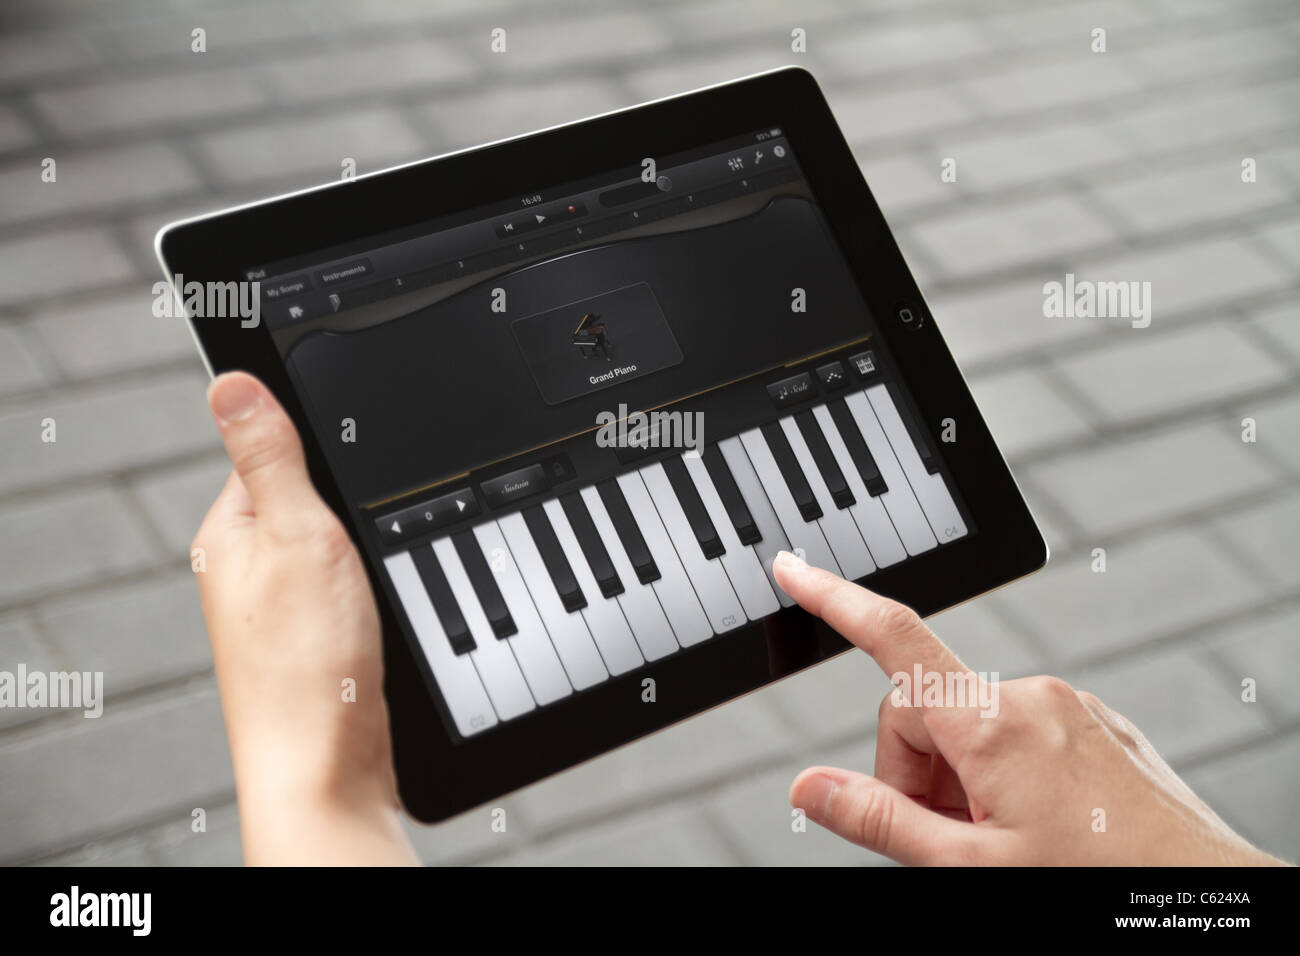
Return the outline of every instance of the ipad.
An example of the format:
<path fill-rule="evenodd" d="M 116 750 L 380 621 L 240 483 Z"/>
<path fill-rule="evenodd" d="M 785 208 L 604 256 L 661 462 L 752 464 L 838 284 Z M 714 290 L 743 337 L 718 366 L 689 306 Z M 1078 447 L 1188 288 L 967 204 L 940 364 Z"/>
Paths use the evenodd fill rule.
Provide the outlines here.
<path fill-rule="evenodd" d="M 317 488 L 344 521 L 364 558 L 383 617 L 386 682 L 401 797 L 418 820 L 439 821 L 828 659 L 850 645 L 790 602 L 772 578 L 772 558 L 784 548 L 930 615 L 1042 567 L 1048 550 L 815 81 L 804 69 L 788 68 L 169 226 L 156 239 L 161 266 L 181 297 L 210 372 L 244 369 L 264 379 L 298 423 Z"/>

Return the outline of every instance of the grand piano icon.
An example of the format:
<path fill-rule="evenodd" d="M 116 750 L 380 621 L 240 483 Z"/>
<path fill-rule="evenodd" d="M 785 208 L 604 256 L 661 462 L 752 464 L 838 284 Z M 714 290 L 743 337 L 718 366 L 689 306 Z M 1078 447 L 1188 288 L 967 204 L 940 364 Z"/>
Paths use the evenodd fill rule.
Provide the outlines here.
<path fill-rule="evenodd" d="M 582 318 L 572 335 L 572 344 L 578 348 L 584 359 L 594 358 L 599 353 L 606 362 L 610 362 L 613 354 L 612 344 L 608 338 L 605 322 L 599 314 L 588 312 Z"/>

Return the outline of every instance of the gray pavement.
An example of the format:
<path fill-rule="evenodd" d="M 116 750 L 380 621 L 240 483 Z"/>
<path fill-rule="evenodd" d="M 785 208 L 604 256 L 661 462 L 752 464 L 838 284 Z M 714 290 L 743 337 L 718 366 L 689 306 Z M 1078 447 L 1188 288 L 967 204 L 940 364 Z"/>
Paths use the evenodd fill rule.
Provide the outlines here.
<path fill-rule="evenodd" d="M 108 700 L 103 718 L 0 709 L 0 862 L 227 864 L 241 861 L 229 755 L 187 555 L 190 537 L 227 470 L 203 401 L 204 374 L 185 328 L 152 315 L 152 233 L 171 218 L 338 177 L 342 156 L 368 170 L 795 61 L 817 74 L 970 383 L 1043 525 L 1054 553 L 1048 571 L 931 622 L 974 667 L 1010 675 L 1056 672 L 1127 713 L 1229 822 L 1274 853 L 1300 858 L 1300 694 L 1300 53 L 1300 5 L 1284 0 L 1005 0 L 546 2 L 513 0 L 261 2 L 5 0 L 0 28 L 0 668 L 104 670 Z M 427 861 L 477 863 L 881 863 L 820 833 L 791 834 L 785 791 L 795 771 L 813 761 L 870 767 L 876 704 L 888 685 L 862 657 L 846 657 L 505 799 L 507 832 L 492 832 L 488 808 L 413 835 Z M 1042 285 L 1065 275 L 1153 283 L 1153 322 L 1044 318 Z M 489 53 L 489 31 L 507 29 L 508 53 Z M 192 808 L 207 810 L 207 833 L 190 833 Z M 57 183 L 40 182 L 43 158 L 57 159 Z M 806 29 L 807 53 L 790 52 L 793 28 Z M 207 53 L 191 52 L 191 30 L 206 29 Z M 1258 701 L 1241 701 L 1242 678 L 1258 681 Z M 1107 572 L 1091 571 L 1093 548 L 1106 548 Z M 57 421 L 57 443 L 39 440 L 45 418 Z M 956 159 L 957 182 L 940 181 L 944 159 Z M 1090 50 L 1096 27 L 1106 29 L 1107 52 Z M 1257 442 L 1241 441 L 1245 417 L 1256 420 Z M 1255 159 L 1257 181 L 1242 182 L 1243 159 Z"/>

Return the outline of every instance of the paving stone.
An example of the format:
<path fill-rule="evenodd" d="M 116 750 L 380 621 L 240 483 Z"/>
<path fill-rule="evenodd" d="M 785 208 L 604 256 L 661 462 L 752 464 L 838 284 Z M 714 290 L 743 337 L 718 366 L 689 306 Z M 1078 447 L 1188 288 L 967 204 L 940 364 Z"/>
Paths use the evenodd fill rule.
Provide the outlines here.
<path fill-rule="evenodd" d="M 710 866 L 730 865 L 735 862 L 709 822 L 693 806 L 670 805 L 643 813 L 631 818 L 579 829 L 565 835 L 564 839 L 541 844 L 530 852 L 532 865 L 543 866 Z"/>
<path fill-rule="evenodd" d="M 794 812 L 787 797 L 794 777 L 813 762 L 804 760 L 790 760 L 777 768 L 739 779 L 708 799 L 707 808 L 710 818 L 716 821 L 730 843 L 739 849 L 742 864 L 765 866 L 861 866 L 884 862 L 883 858 L 836 836 L 813 822 L 804 820 L 802 830 L 796 830 Z"/>
<path fill-rule="evenodd" d="M 1300 786 L 1300 734 L 1293 734 L 1284 740 L 1230 755 L 1210 764 L 1198 767 L 1185 775 L 1186 782 L 1232 826 L 1264 850 L 1291 862 L 1300 861 L 1300 828 L 1295 827 L 1295 795 Z"/>
<path fill-rule="evenodd" d="M 1073 253 L 1102 244 L 1115 238 L 1112 228 L 1090 207 L 1071 197 L 1053 196 L 1038 199 L 982 205 L 912 227 L 909 231 L 933 260 L 941 264 L 946 275 L 968 277 L 1033 262 L 1061 260 Z"/>
<path fill-rule="evenodd" d="M 1296 220 L 1279 224 L 1268 227 L 1261 231 L 1261 236 L 1265 242 L 1278 251 L 1291 265 L 1293 278 L 1300 274 L 1300 220 Z"/>
<path fill-rule="evenodd" d="M 987 130 L 950 136 L 939 134 L 934 137 L 935 150 L 956 160 L 957 182 L 965 189 L 975 191 L 997 190 L 1032 182 L 1062 182 L 1097 167 L 1123 161 L 1129 154 L 1124 138 L 1118 135 L 1112 122 L 1071 117 L 1068 125 L 1038 126 L 1022 131 L 991 133 Z"/>
<path fill-rule="evenodd" d="M 287 118 L 262 126 L 239 126 L 202 135 L 197 140 L 199 151 L 225 185 L 295 177 L 301 185 L 340 181 L 345 157 L 356 160 L 358 174 L 370 173 L 395 163 L 419 158 L 426 150 L 421 140 L 396 112 L 390 109 L 370 109 L 302 119 Z"/>
<path fill-rule="evenodd" d="M 0 165 L 0 193 L 7 198 L 0 210 L 0 224 L 70 214 L 80 214 L 168 197 L 198 188 L 199 180 L 183 156 L 172 146 L 159 142 L 114 148 L 71 151 L 54 150 L 52 156 L 56 161 L 56 182 L 43 182 L 41 162 L 33 158 Z"/>
<path fill-rule="evenodd" d="M 1294 678 L 1300 669 L 1300 611 L 1293 609 L 1261 618 L 1255 617 L 1206 639 L 1205 644 L 1215 659 L 1223 661 L 1223 666 L 1216 665 L 1216 672 L 1222 686 L 1235 695 L 1236 700 L 1241 700 L 1243 678 L 1254 679 L 1258 707 L 1288 724 L 1300 721 L 1300 696 L 1295 693 Z"/>
<path fill-rule="evenodd" d="M 138 77 L 106 82 L 102 79 L 79 86 L 59 87 L 35 93 L 33 101 L 46 120 L 66 136 L 76 138 L 170 124 L 190 126 L 209 123 L 224 116 L 257 108 L 265 102 L 265 96 L 251 71 L 246 68 L 219 71 L 179 68 L 163 75 Z"/>
<path fill-rule="evenodd" d="M 136 496 L 155 527 L 159 530 L 170 552 L 181 558 L 188 556 L 196 532 L 231 472 L 229 460 L 222 454 L 173 468 L 154 471 L 132 483 Z"/>
<path fill-rule="evenodd" d="M 1072 356 L 1059 364 L 1060 374 L 1088 397 L 1112 425 L 1208 405 L 1221 404 L 1245 394 L 1262 391 L 1285 381 L 1291 371 L 1281 362 L 1232 327 L 1224 324 L 1202 324 L 1166 332 L 1118 327 L 1108 332 L 1116 345 Z"/>
<path fill-rule="evenodd" d="M 308 102 L 316 100 L 335 100 L 367 94 L 390 94 L 439 84 L 464 82 L 475 73 L 472 59 L 457 45 L 428 35 L 382 43 L 350 44 L 345 58 L 335 49 L 303 56 L 280 58 L 268 64 L 267 69 L 282 97 L 289 102 Z"/>
<path fill-rule="evenodd" d="M 1044 349 L 1059 347 L 1066 351 L 1076 343 L 1098 333 L 1096 324 L 1074 320 L 1044 317 L 1043 311 L 1045 298 L 1043 286 L 1046 282 L 1062 280 L 1059 275 L 1043 269 L 1041 276 L 1016 280 L 977 291 L 945 291 L 928 297 L 929 305 L 944 339 L 956 358 L 964 367 Z"/>
<path fill-rule="evenodd" d="M 1251 311 L 1250 316 L 1251 325 L 1264 332 L 1272 343 L 1281 343 L 1283 352 L 1290 358 L 1293 367 L 1300 366 L 1300 303 L 1288 301 L 1275 306 Z M 1274 349 L 1272 354 L 1277 355 L 1278 350 Z"/>
<path fill-rule="evenodd" d="M 95 44 L 89 36 L 78 32 L 46 30 L 25 31 L 16 31 L 0 37 L 0 82 L 27 82 L 52 75 L 81 69 L 98 61 Z"/>
<path fill-rule="evenodd" d="M 1191 148 L 1237 142 L 1250 149 L 1264 140 L 1262 134 L 1292 125 L 1295 119 L 1293 105 L 1298 94 L 1294 80 L 1223 91 L 1204 92 L 1183 89 L 1150 103 L 1126 110 L 1118 118 L 1140 150 L 1151 153 L 1183 152 Z"/>
<path fill-rule="evenodd" d="M 34 390 L 46 384 L 47 377 L 43 372 L 40 363 L 32 353 L 19 331 L 16 327 L 0 325 L 0 394 L 18 393 Z"/>
<path fill-rule="evenodd" d="M 965 183 L 945 183 L 940 180 L 941 157 L 930 158 L 919 151 L 912 154 L 887 155 L 867 158 L 862 162 L 862 170 L 875 199 L 891 222 L 897 217 L 903 218 L 907 209 L 912 206 L 956 202 L 965 191 Z"/>
<path fill-rule="evenodd" d="M 1300 471 L 1300 443 L 1295 439 L 1300 433 L 1300 395 L 1292 393 L 1267 402 L 1253 402 L 1240 405 L 1238 409 L 1242 417 L 1255 418 L 1257 443 L 1272 455 L 1285 461 L 1293 471 Z M 1246 443 L 1247 448 L 1254 447 Z"/>
<path fill-rule="evenodd" d="M 1275 481 L 1275 471 L 1251 445 L 1241 442 L 1230 433 L 1234 423 L 1230 419 L 1193 423 L 1154 434 L 1143 434 L 1035 465 L 1027 470 L 1037 485 L 1070 514 L 1081 527 L 1089 529 L 1103 545 L 1106 537 L 1135 524 L 1156 521 L 1263 490 Z"/>
<path fill-rule="evenodd" d="M 869 87 L 861 90 L 837 92 L 827 90 L 827 97 L 846 138 L 855 147 L 872 147 L 899 138 L 916 136 L 968 118 L 970 112 L 952 88 L 932 86 L 924 88 L 880 91 Z"/>
<path fill-rule="evenodd" d="M 822 42 L 827 57 L 833 68 L 851 75 L 865 75 L 902 69 L 915 70 L 990 53 L 993 47 L 973 24 L 954 19 L 945 21 L 903 23 L 873 22 L 856 27 L 837 27 Z"/>
<path fill-rule="evenodd" d="M 0 152 L 17 150 L 36 143 L 36 137 L 29 124 L 22 118 L 18 112 L 6 106 L 0 105 Z"/>
<path fill-rule="evenodd" d="M 1300 585 L 1300 562 L 1295 559 L 1295 535 L 1300 526 L 1300 493 L 1291 493 L 1282 498 L 1271 500 L 1218 519 L 1215 524 L 1219 532 L 1233 542 L 1241 552 L 1248 554 L 1285 588 L 1293 589 Z"/>
<path fill-rule="evenodd" d="M 39 611 L 46 633 L 70 669 L 104 673 L 104 691 L 107 698 L 172 679 L 193 675 L 211 669 L 212 660 L 192 572 L 180 571 L 106 591 L 46 602 Z"/>
<path fill-rule="evenodd" d="M 233 803 L 221 805 L 209 801 L 207 806 L 192 807 L 177 820 L 153 831 L 149 836 L 148 844 L 152 855 L 160 865 L 173 866 L 230 867 L 243 865 L 243 855 L 237 807 Z M 193 815 L 193 809 L 203 809 L 205 830 L 196 833 L 193 828 L 196 819 Z"/>
<path fill-rule="evenodd" d="M 1145 251 L 1092 257 L 1079 263 L 1070 270 L 1076 274 L 1076 280 L 1151 282 L 1152 323 L 1161 323 L 1183 312 L 1208 310 L 1237 304 L 1242 297 L 1274 290 L 1287 284 L 1289 280 L 1286 270 L 1268 260 L 1249 245 L 1234 239 L 1207 238 L 1151 248 Z M 1064 275 L 1050 277 L 1064 283 Z"/>
<path fill-rule="evenodd" d="M 119 493 L 103 487 L 21 501 L 0 507 L 0 538 L 7 546 L 0 550 L 0 605 L 35 596 L 57 588 L 92 582 L 145 567 L 157 559 L 152 544 Z"/>
<path fill-rule="evenodd" d="M 1091 428 L 1081 415 L 1057 393 L 1037 370 L 1017 369 L 999 375 L 974 377 L 969 383 L 981 413 L 1004 454 L 1013 459 L 1039 448 L 1069 444 L 1091 433 Z"/>
<path fill-rule="evenodd" d="M 444 136 L 448 147 L 461 147 L 521 134 L 546 126 L 571 121 L 617 108 L 623 104 L 609 85 L 601 80 L 563 80 L 556 83 L 535 85 L 524 90 L 500 88 L 431 103 L 424 111 Z"/>
<path fill-rule="evenodd" d="M 197 367 L 200 361 L 194 340 L 184 319 L 155 317 L 152 313 L 153 293 L 150 286 L 141 283 L 135 291 L 117 295 L 99 297 L 79 304 L 38 310 L 31 326 L 67 377 L 78 379 L 131 371 L 188 359 Z"/>
<path fill-rule="evenodd" d="M 0 307 L 39 298 L 111 284 L 135 277 L 135 267 L 108 232 L 98 228 L 80 228 L 30 234 L 0 242 Z M 69 270 L 68 263 L 77 263 L 77 268 Z"/>
<path fill-rule="evenodd" d="M 1107 569 L 1104 573 L 1092 572 L 1091 550 L 1061 561 L 1006 590 L 985 599 L 1024 622 L 1059 661 L 1069 663 L 1114 653 L 1258 602 L 1265 591 L 1238 563 L 1200 536 L 1181 529 L 1120 545 L 1105 545 Z"/>
<path fill-rule="evenodd" d="M 879 702 L 891 688 L 888 677 L 868 655 L 853 648 L 840 655 L 757 692 L 791 722 L 789 726 L 808 739 L 819 740 L 837 739 L 849 734 L 870 734 L 875 726 Z"/>
<path fill-rule="evenodd" d="M 623 804 L 660 799 L 664 793 L 698 787 L 723 778 L 785 751 L 797 738 L 795 731 L 785 725 L 759 695 L 751 696 L 714 710 L 527 788 L 515 797 L 523 814 L 541 832 L 560 824 L 607 813 Z"/>
<path fill-rule="evenodd" d="M 1217 29 L 1212 32 L 1188 36 L 1178 36 L 1144 47 L 1140 60 L 1141 67 L 1147 75 L 1164 82 L 1177 82 L 1187 80 L 1201 80 L 1208 76 L 1239 70 L 1256 70 L 1266 65 L 1283 64 L 1294 57 L 1294 48 L 1272 23 L 1254 23 L 1243 29 Z"/>
<path fill-rule="evenodd" d="M 927 619 L 928 625 L 947 646 L 971 669 L 987 675 L 998 674 L 1000 680 L 1010 680 L 1039 673 L 1044 663 L 1040 652 L 997 618 L 983 598 L 977 599 Z"/>
<path fill-rule="evenodd" d="M 405 830 L 421 861 L 428 865 L 455 865 L 497 858 L 528 850 L 532 837 L 514 796 L 471 810 L 443 823 L 427 826 L 406 820 Z M 493 828 L 500 823 L 504 823 L 504 830 Z M 504 811 L 504 816 L 497 814 L 498 810 Z"/>
<path fill-rule="evenodd" d="M 1240 701 L 1240 691 L 1225 685 L 1221 675 L 1212 664 L 1178 647 L 1073 675 L 1069 678 L 1074 688 L 1095 693 L 1108 707 L 1124 715 L 1138 727 L 1167 762 L 1176 766 L 1179 762 L 1260 736 L 1271 728 L 1263 709 Z"/>
<path fill-rule="evenodd" d="M 40 400 L 30 400 L 0 413 L 0 444 L 12 452 L 0 470 L 0 489 L 10 490 L 112 472 L 212 447 L 216 431 L 204 399 L 202 377 L 190 371 L 141 382 L 96 388 L 70 396 L 59 395 Z M 44 420 L 53 418 L 56 441 L 43 442 Z"/>
<path fill-rule="evenodd" d="M 30 619 L 25 616 L 11 614 L 0 618 L 0 670 L 15 674 L 19 664 L 24 665 L 28 673 L 40 672 L 44 673 L 65 669 L 51 650 L 40 640 Z M 46 716 L 49 712 L 23 707 L 0 707 L 0 730 Z"/>
<path fill-rule="evenodd" d="M 782 35 L 776 35 L 771 42 L 738 50 L 728 48 L 716 50 L 712 55 L 693 56 L 689 59 L 669 61 L 628 72 L 624 80 L 636 101 L 643 101 L 677 94 L 728 81 L 740 77 L 790 64 L 789 44 L 782 41 Z"/>
<path fill-rule="evenodd" d="M 1007 115 L 1034 110 L 1071 108 L 1086 102 L 1104 100 L 1136 92 L 1140 87 L 1135 71 L 1129 64 L 1132 58 L 1115 51 L 1099 54 L 1090 53 L 1090 31 L 1082 31 L 1068 52 L 1061 52 L 1050 61 L 972 77 L 965 85 L 965 89 L 980 102 L 987 112 L 998 115 Z"/>
<path fill-rule="evenodd" d="M 9 863 L 83 842 L 97 834 L 124 828 L 183 807 L 196 806 L 232 789 L 233 779 L 215 687 L 208 687 L 162 700 L 105 712 L 103 717 L 72 722 L 38 737 L 26 737 L 0 745 L 0 762 L 7 770 L 0 778 L 0 800 L 7 809 L 0 819 L 0 854 Z M 87 773 L 93 774 L 94 786 L 86 786 Z"/>

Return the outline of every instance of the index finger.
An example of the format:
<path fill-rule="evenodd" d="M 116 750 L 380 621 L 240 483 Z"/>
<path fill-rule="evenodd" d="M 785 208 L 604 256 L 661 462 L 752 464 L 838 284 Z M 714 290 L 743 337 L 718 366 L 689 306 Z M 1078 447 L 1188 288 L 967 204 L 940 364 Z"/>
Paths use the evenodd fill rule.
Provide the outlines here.
<path fill-rule="evenodd" d="M 830 572 L 807 564 L 794 555 L 783 551 L 774 559 L 773 570 L 778 583 L 801 607 L 822 619 L 844 637 L 871 656 L 890 678 L 901 672 L 911 676 L 915 664 L 933 673 L 969 673 L 969 669 L 924 623 L 916 613 L 906 606 L 865 589 Z"/>

